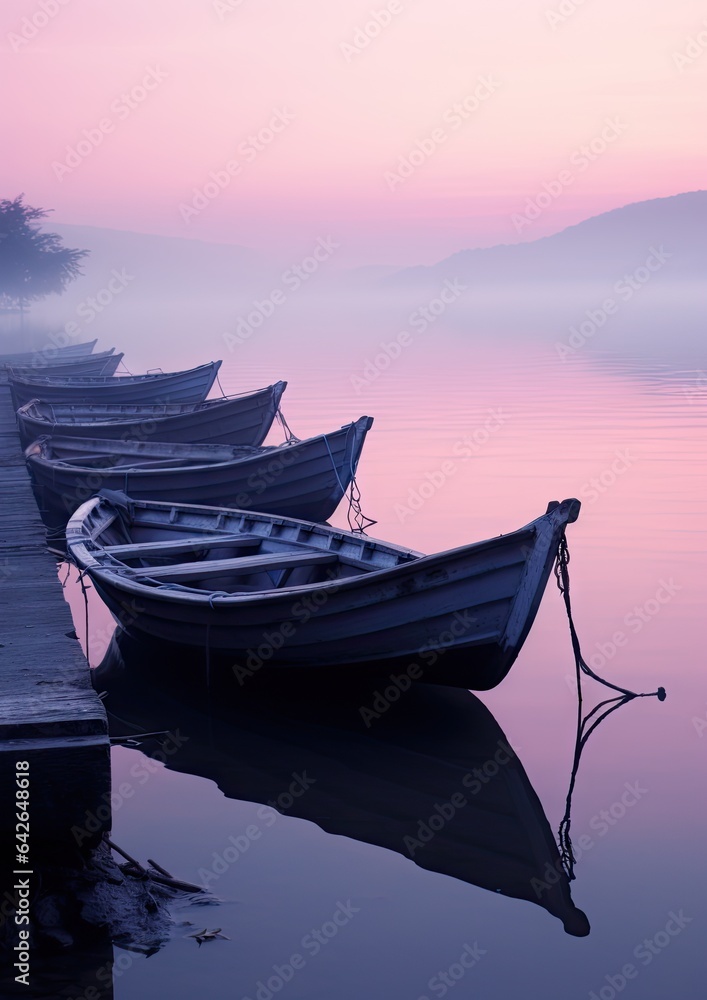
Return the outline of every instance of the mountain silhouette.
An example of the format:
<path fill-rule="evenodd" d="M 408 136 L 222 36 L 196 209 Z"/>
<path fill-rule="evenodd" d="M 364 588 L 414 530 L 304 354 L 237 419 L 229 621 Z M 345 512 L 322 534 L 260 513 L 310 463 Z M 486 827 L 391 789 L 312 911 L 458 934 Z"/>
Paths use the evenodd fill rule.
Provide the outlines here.
<path fill-rule="evenodd" d="M 707 264 L 707 243 L 704 236 L 707 225 L 707 191 L 695 191 L 668 197 L 633 203 L 590 218 L 550 236 L 524 242 L 460 251 L 431 266 L 406 268 L 380 279 L 380 286 L 392 289 L 416 288 L 441 285 L 445 280 L 454 278 L 482 285 L 592 281 L 613 282 L 643 266 L 655 251 L 666 256 L 660 268 L 662 280 L 694 281 L 703 278 Z M 533 226 L 524 231 L 530 236 Z"/>

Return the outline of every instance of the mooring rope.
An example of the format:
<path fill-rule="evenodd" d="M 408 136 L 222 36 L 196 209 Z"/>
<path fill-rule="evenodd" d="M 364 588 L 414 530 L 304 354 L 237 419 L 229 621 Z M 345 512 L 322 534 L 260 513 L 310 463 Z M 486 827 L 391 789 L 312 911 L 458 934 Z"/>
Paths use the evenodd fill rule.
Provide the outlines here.
<path fill-rule="evenodd" d="M 84 583 L 83 578 L 87 570 L 80 570 L 77 565 L 78 573 L 78 581 L 81 587 L 82 594 L 84 599 L 85 611 L 85 621 L 86 639 L 85 654 L 87 661 L 89 658 L 89 604 L 87 594 L 87 589 Z"/>
<path fill-rule="evenodd" d="M 350 482 L 348 490 L 344 487 L 326 435 L 323 436 L 324 441 L 342 496 L 348 498 L 347 520 L 351 533 L 365 534 L 366 528 L 378 522 L 362 513 L 361 501 L 361 493 L 356 480 L 352 458 L 350 464 Z M 348 433 L 352 432 L 351 426 Z"/>
<path fill-rule="evenodd" d="M 219 388 L 221 391 L 223 399 L 227 396 L 221 384 L 219 371 L 217 369 L 216 376 L 216 380 Z"/>
<path fill-rule="evenodd" d="M 341 492 L 342 498 L 346 494 L 346 490 L 343 484 L 335 461 L 330 447 L 327 435 L 323 435 L 323 440 L 326 448 Z"/>
<path fill-rule="evenodd" d="M 353 449 L 350 454 L 350 483 L 348 493 L 348 502 L 347 519 L 350 529 L 353 533 L 366 534 L 366 529 L 377 523 L 377 520 L 369 517 L 363 513 L 361 502 L 362 495 L 356 479 L 356 471 L 353 460 Z"/>
<path fill-rule="evenodd" d="M 366 529 L 378 523 L 376 519 L 373 519 L 364 514 L 361 505 L 361 492 L 354 473 L 352 475 L 351 481 L 347 495 L 349 504 L 347 514 L 347 519 L 350 529 L 353 533 L 366 534 Z"/>
<path fill-rule="evenodd" d="M 664 702 L 666 696 L 665 688 L 659 687 L 655 692 L 637 693 L 612 683 L 597 675 L 584 660 L 573 619 L 571 607 L 569 569 L 570 555 L 564 532 L 559 543 L 554 571 L 558 587 L 563 597 L 568 620 L 574 656 L 578 703 L 576 736 L 572 769 L 564 814 L 559 827 L 558 836 L 561 862 L 570 881 L 574 879 L 575 858 L 570 834 L 572 798 L 582 752 L 590 735 L 607 716 L 626 703 L 636 698 L 655 697 Z M 620 694 L 601 702 L 583 717 L 582 674 L 586 674 L 598 682 Z"/>
<path fill-rule="evenodd" d="M 285 444 L 293 444 L 300 443 L 301 439 L 296 436 L 289 426 L 289 425 L 279 404 L 275 413 L 275 417 L 281 426 L 286 439 Z"/>

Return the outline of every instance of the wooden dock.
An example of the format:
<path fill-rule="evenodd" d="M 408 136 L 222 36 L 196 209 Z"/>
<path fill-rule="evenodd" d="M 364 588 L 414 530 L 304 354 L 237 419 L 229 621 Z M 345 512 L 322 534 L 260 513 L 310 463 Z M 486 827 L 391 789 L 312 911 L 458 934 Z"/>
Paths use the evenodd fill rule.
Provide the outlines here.
<path fill-rule="evenodd" d="M 73 621 L 58 578 L 56 561 L 46 548 L 45 529 L 38 512 L 21 449 L 8 385 L 0 383 L 0 804 L 0 839 L 7 840 L 14 831 L 14 791 L 15 761 L 30 761 L 31 799 L 31 842 L 36 852 L 48 848 L 54 854 L 88 845 L 110 827 L 110 767 L 107 722 L 103 705 L 91 686 L 89 669 L 73 630 Z"/>

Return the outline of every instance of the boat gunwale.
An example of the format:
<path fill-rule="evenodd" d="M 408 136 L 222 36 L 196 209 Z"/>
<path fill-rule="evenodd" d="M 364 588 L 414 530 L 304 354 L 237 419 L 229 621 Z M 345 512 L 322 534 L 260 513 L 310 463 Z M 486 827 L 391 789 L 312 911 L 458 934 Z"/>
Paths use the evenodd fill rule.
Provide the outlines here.
<path fill-rule="evenodd" d="M 59 361 L 55 360 L 47 361 L 42 365 L 14 363 L 4 363 L 9 375 L 15 374 L 20 378 L 25 377 L 26 373 L 37 372 L 37 377 L 53 377 L 40 374 L 45 369 L 68 367 L 89 363 L 96 364 L 113 360 L 118 356 L 121 361 L 124 357 L 124 352 L 116 352 L 115 346 L 109 349 L 84 356 L 79 355 Z"/>
<path fill-rule="evenodd" d="M 139 479 L 148 477 L 157 472 L 166 474 L 171 473 L 218 471 L 235 465 L 239 466 L 284 454 L 290 454 L 295 451 L 340 435 L 348 435 L 353 429 L 355 437 L 357 432 L 366 436 L 374 418 L 363 416 L 331 432 L 327 432 L 294 442 L 287 441 L 277 445 L 260 445 L 190 444 L 179 442 L 166 442 L 152 441 L 148 444 L 164 444 L 167 448 L 202 449 L 222 449 L 247 450 L 253 452 L 241 458 L 233 457 L 208 463 L 166 466 L 157 469 L 136 465 L 82 466 L 71 463 L 78 460 L 48 458 L 41 454 L 29 454 L 26 459 L 31 465 L 38 464 L 48 470 L 59 469 L 78 474 L 93 475 L 99 472 L 109 475 L 128 474 Z M 30 451 L 37 444 L 44 448 L 44 443 L 38 439 L 27 447 L 26 451 Z M 66 439 L 71 444 L 89 439 L 75 437 Z M 110 451 L 95 453 L 95 458 L 99 459 L 105 455 L 110 457 Z M 142 444 L 142 442 L 125 442 L 117 440 L 118 445 Z M 173 455 L 164 460 L 177 460 L 177 456 Z M 111 439 L 96 439 L 102 442 Z M 367 426 L 363 427 L 363 422 L 368 422 Z M 338 466 L 334 470 L 338 474 Z M 50 441 L 52 436 L 47 434 Z"/>
<path fill-rule="evenodd" d="M 9 352 L 4 354 L 0 354 L 0 368 L 11 366 L 11 362 L 6 359 L 11 358 L 32 358 L 52 351 L 56 354 L 74 359 L 89 357 L 98 341 L 98 337 L 91 341 L 59 346 L 52 346 L 47 344 L 43 348 L 35 349 L 31 351 Z M 87 350 L 79 350 L 79 348 L 87 348 Z"/>
<path fill-rule="evenodd" d="M 98 427 L 111 427 L 126 424 L 133 424 L 141 417 L 151 416 L 152 420 L 164 420 L 185 417 L 195 413 L 212 412 L 220 406 L 268 393 L 274 398 L 279 387 L 283 386 L 280 399 L 287 385 L 287 380 L 280 380 L 258 389 L 194 403 L 96 403 L 84 402 L 80 403 L 60 402 L 53 403 L 40 397 L 36 397 L 19 407 L 17 412 L 23 420 L 45 423 L 53 427 L 70 426 L 79 426 L 81 421 L 69 424 L 60 420 L 54 421 L 49 417 L 29 412 L 30 408 L 39 405 L 53 409 L 57 407 L 80 407 L 84 409 L 94 407 L 143 407 L 147 409 L 151 407 L 185 407 L 184 411 L 180 413 L 150 414 L 137 413 L 121 415 L 117 413 L 115 419 L 105 419 L 101 421 L 88 421 L 85 426 Z"/>
<path fill-rule="evenodd" d="M 537 524 L 545 519 L 560 519 L 560 525 L 567 524 L 577 502 L 572 497 L 525 525 L 511 532 L 430 554 L 419 553 L 401 546 L 343 530 L 296 519 L 272 516 L 229 508 L 226 513 L 259 519 L 266 524 L 284 524 L 303 527 L 309 531 L 356 540 L 361 544 L 370 543 L 399 556 L 408 556 L 395 565 L 371 570 L 362 574 L 264 591 L 246 592 L 211 597 L 207 591 L 186 588 L 182 591 L 143 583 L 123 576 L 119 573 L 120 562 L 115 566 L 107 566 L 88 546 L 89 541 L 101 555 L 102 547 L 95 541 L 105 528 L 94 531 L 91 537 L 82 537 L 76 527 L 101 501 L 102 497 L 94 497 L 84 503 L 71 518 L 66 529 L 67 546 L 83 550 L 82 566 L 111 587 L 135 594 L 149 594 L 153 598 L 173 604 L 204 604 L 225 609 L 245 604 L 270 603 L 298 593 L 329 589 L 346 590 L 354 589 L 373 580 L 386 582 L 388 577 L 398 575 L 405 569 L 416 571 L 434 570 L 438 564 L 462 558 L 473 550 L 481 552 L 486 548 L 515 543 L 524 535 L 531 537 L 534 545 L 538 536 Z M 151 501 L 134 501 L 134 505 L 158 506 L 163 508 L 197 509 L 222 513 L 225 508 L 173 504 Z M 145 567 L 148 580 L 149 567 Z"/>
<path fill-rule="evenodd" d="M 164 380 L 205 373 L 208 370 L 218 372 L 222 364 L 222 360 L 216 360 L 181 371 L 145 373 L 134 375 L 89 376 L 64 377 L 60 376 L 14 377 L 10 374 L 8 380 L 10 385 L 16 384 L 28 388 L 37 386 L 49 388 L 73 388 L 80 389 L 103 388 L 110 385 L 116 386 L 135 385 Z"/>

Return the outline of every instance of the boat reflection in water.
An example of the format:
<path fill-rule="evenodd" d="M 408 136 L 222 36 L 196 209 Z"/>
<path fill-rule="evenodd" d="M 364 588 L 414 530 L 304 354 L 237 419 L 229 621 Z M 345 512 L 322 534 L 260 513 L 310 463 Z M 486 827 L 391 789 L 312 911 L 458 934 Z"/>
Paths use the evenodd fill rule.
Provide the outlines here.
<path fill-rule="evenodd" d="M 213 780 L 227 797 L 261 803 L 279 801 L 287 815 L 309 820 L 325 831 L 398 852 L 422 867 L 498 893 L 536 903 L 561 920 L 567 933 L 581 937 L 589 933 L 588 919 L 573 903 L 552 830 L 522 764 L 489 710 L 470 691 L 414 684 L 393 703 L 374 703 L 371 687 L 329 697 L 321 681 L 306 688 L 293 674 L 279 674 L 277 685 L 253 680 L 239 688 L 234 681 L 228 698 L 221 691 L 186 691 L 180 679 L 194 676 L 195 650 L 140 643 L 118 630 L 93 679 L 103 696 L 113 735 L 163 732 L 179 728 L 190 737 L 167 757 L 166 767 Z M 292 782 L 293 768 L 317 777 L 305 794 L 281 796 Z M 159 752 L 159 744 L 148 740 L 140 748 L 147 754 Z M 177 680 L 181 695 L 188 704 L 171 697 Z M 156 667 L 160 661 L 170 672 L 160 679 Z"/>

